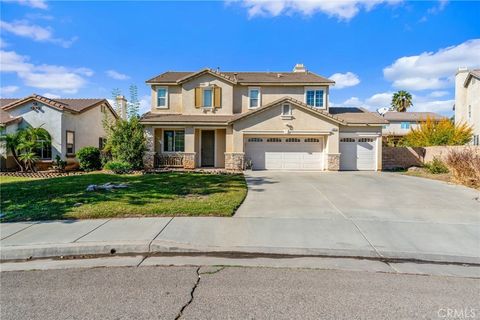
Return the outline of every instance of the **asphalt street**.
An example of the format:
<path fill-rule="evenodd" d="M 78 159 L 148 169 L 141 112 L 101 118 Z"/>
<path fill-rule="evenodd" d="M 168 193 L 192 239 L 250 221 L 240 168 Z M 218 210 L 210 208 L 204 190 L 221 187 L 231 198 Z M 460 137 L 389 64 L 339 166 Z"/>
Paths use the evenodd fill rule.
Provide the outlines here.
<path fill-rule="evenodd" d="M 178 319 L 402 319 L 468 319 L 480 319 L 480 283 L 479 279 L 365 272 L 276 268 L 212 267 L 116 267 L 110 268 L 76 269 L 36 271 L 14 271 L 1 273 L 1 319 Z"/>

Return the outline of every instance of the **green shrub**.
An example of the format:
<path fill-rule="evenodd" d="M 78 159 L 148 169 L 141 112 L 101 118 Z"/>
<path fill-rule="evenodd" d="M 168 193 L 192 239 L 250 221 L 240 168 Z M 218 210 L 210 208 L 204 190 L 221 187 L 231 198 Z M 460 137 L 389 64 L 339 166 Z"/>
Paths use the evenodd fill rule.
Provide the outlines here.
<path fill-rule="evenodd" d="M 62 160 L 60 156 L 58 155 L 57 154 L 53 163 L 53 169 L 61 172 L 65 171 L 65 170 L 67 163 L 66 161 Z"/>
<path fill-rule="evenodd" d="M 424 166 L 427 170 L 429 172 L 433 174 L 437 174 L 448 173 L 449 171 L 448 167 L 439 159 L 438 158 L 434 158 L 431 162 L 426 163 Z"/>
<path fill-rule="evenodd" d="M 110 161 L 105 164 L 104 169 L 110 170 L 111 171 L 117 174 L 122 174 L 127 173 L 132 170 L 132 166 L 130 163 L 123 161 Z"/>
<path fill-rule="evenodd" d="M 81 148 L 76 154 L 77 159 L 78 157 L 80 169 L 86 171 L 99 170 L 101 167 L 100 152 L 98 148 L 90 146 L 89 146 Z"/>

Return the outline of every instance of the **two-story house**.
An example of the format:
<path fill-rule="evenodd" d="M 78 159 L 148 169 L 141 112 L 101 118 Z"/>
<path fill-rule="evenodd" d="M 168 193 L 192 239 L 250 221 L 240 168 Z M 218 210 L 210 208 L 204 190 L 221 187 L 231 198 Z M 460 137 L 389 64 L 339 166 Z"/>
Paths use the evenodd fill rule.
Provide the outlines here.
<path fill-rule="evenodd" d="M 384 119 L 389 122 L 383 126 L 382 135 L 385 141 L 387 139 L 391 142 L 396 142 L 400 140 L 413 129 L 417 128 L 420 124 L 428 119 L 437 122 L 448 118 L 442 115 L 432 112 L 403 112 L 389 111 L 383 115 Z"/>
<path fill-rule="evenodd" d="M 459 68 L 456 75 L 455 86 L 455 104 L 454 108 L 455 114 L 455 124 L 465 123 L 474 128 L 472 144 L 476 145 L 480 145 L 480 69 L 469 70 L 466 68 Z"/>
<path fill-rule="evenodd" d="M 379 170 L 381 166 L 381 130 L 386 121 L 380 116 L 360 108 L 334 108 L 329 106 L 329 87 L 335 85 L 333 81 L 308 71 L 301 65 L 296 65 L 293 72 L 225 72 L 217 70 L 205 69 L 195 72 L 165 72 L 147 81 L 151 88 L 151 110 L 142 117 L 148 139 L 148 149 L 144 160 L 146 167 L 163 166 L 182 166 L 189 169 L 200 167 L 217 167 L 232 170 L 242 170 L 246 167 L 263 170 Z"/>

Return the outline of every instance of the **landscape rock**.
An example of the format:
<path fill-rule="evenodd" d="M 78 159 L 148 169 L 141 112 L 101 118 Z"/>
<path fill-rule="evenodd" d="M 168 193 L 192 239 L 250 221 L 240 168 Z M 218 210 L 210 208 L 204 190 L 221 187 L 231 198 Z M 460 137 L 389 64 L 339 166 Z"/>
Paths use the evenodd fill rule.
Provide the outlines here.
<path fill-rule="evenodd" d="M 117 189 L 126 188 L 129 186 L 125 183 L 115 184 L 109 182 L 102 185 L 97 185 L 93 184 L 88 186 L 86 189 L 86 191 L 90 191 L 105 190 L 110 191 L 108 190 Z"/>

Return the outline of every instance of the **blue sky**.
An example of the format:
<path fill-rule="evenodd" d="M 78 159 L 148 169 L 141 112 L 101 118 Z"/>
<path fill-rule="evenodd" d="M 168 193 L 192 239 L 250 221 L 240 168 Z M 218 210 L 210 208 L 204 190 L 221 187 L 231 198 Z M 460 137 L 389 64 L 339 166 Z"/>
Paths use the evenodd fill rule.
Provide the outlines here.
<path fill-rule="evenodd" d="M 454 97 L 454 78 L 456 67 L 480 67 L 480 2 L 438 1 L 355 0 L 343 2 L 316 1 L 296 2 L 289 0 L 267 1 L 163 2 L 91 1 L 87 2 L 26 0 L 20 1 L 1 2 L 0 42 L 1 56 L 1 97 L 21 97 L 34 92 L 52 97 L 111 97 L 112 88 L 120 88 L 128 96 L 129 84 L 137 84 L 144 111 L 148 108 L 148 88 L 143 81 L 167 70 L 192 71 L 207 67 L 230 71 L 289 71 L 297 63 L 304 63 L 309 70 L 337 81 L 337 85 L 331 92 L 331 102 L 338 106 L 364 106 L 372 110 L 388 105 L 392 91 L 406 89 L 414 95 L 414 110 L 437 112 L 450 115 Z"/>

